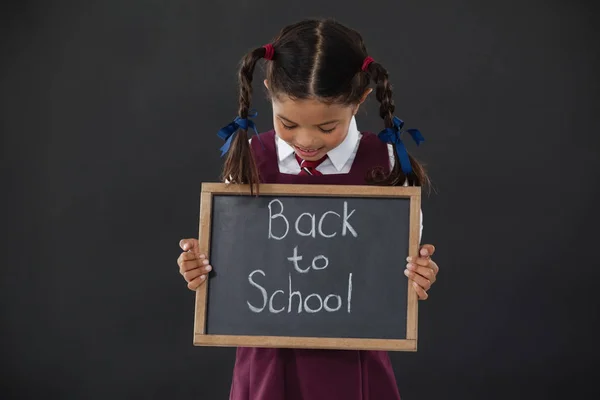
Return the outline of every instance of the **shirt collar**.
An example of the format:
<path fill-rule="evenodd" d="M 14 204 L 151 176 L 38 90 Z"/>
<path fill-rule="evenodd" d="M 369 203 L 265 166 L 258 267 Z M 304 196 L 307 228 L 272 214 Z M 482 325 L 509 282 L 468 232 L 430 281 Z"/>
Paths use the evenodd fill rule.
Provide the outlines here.
<path fill-rule="evenodd" d="M 353 153 L 356 147 L 356 145 L 360 137 L 355 117 L 353 116 L 350 123 L 348 133 L 343 141 L 335 148 L 328 152 L 328 156 L 335 168 L 340 172 Z M 279 161 L 282 161 L 294 154 L 294 148 L 288 144 L 277 136 L 276 137 L 276 142 Z"/>

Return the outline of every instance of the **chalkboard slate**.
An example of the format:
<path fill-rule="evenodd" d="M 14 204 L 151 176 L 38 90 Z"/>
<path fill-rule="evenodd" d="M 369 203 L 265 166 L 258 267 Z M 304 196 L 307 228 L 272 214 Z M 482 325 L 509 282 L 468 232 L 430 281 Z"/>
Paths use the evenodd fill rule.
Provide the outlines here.
<path fill-rule="evenodd" d="M 207 283 L 198 290 L 194 344 L 238 346 L 387 349 L 392 350 L 416 350 L 416 296 L 403 272 L 406 256 L 416 254 L 418 243 L 418 214 L 420 207 L 420 188 L 339 186 L 261 185 L 260 196 L 251 196 L 246 185 L 203 184 L 201 207 L 200 244 L 207 252 L 214 268 Z"/>

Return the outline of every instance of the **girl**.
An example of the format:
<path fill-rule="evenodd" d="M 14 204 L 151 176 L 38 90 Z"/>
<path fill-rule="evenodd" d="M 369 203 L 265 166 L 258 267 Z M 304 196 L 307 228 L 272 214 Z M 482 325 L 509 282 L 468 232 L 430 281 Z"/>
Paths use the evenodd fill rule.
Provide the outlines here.
<path fill-rule="evenodd" d="M 399 137 L 403 122 L 395 116 L 391 85 L 384 67 L 369 57 L 361 36 L 356 32 L 332 20 L 306 20 L 284 28 L 271 44 L 254 49 L 243 58 L 240 70 L 239 116 L 218 134 L 227 141 L 222 150 L 228 153 L 222 176 L 229 182 L 255 185 L 260 183 L 315 184 L 334 184 L 423 185 L 429 182 L 423 168 L 407 152 Z M 399 399 L 398 389 L 387 352 L 290 349 L 238 348 L 231 389 L 230 399 L 239 400 L 323 399 L 332 400 L 378 400 Z M 255 128 L 249 117 L 252 89 L 252 78 L 256 63 L 262 59 L 266 61 L 266 86 L 272 103 L 274 130 L 248 140 L 248 128 Z M 189 289 L 195 290 L 203 283 L 212 267 L 205 255 L 199 254 L 197 239 L 187 239 L 180 242 L 183 251 L 177 261 Z M 428 298 L 427 291 L 435 281 L 439 268 L 431 258 L 435 248 L 432 244 L 420 248 L 420 256 L 413 260 L 409 258 L 405 274 L 411 279 L 420 299 Z M 371 91 L 371 81 L 376 85 L 376 94 L 385 128 L 379 135 L 358 131 L 354 116 Z M 418 144 L 422 138 L 417 130 L 408 130 Z"/>

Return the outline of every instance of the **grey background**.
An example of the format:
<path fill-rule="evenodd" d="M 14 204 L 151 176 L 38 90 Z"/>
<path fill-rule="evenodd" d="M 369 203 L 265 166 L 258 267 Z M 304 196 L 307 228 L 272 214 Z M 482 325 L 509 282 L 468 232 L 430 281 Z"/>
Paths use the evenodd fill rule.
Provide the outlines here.
<path fill-rule="evenodd" d="M 341 198 L 269 196 L 265 194 L 261 198 L 213 195 L 210 262 L 216 266 L 209 283 L 206 333 L 213 334 L 406 339 L 407 279 L 403 272 L 408 254 L 410 199 Z M 300 292 L 304 303 L 307 297 L 317 293 L 323 301 L 330 293 L 341 297 L 341 308 L 334 312 L 320 311 L 308 314 L 303 303 L 302 312 L 298 312 L 298 295 L 289 300 L 290 292 Z M 296 220 L 303 213 L 315 214 L 317 237 L 297 235 Z M 266 290 L 268 303 L 259 314 L 250 310 L 247 302 L 258 309 L 264 306 L 264 297 L 260 290 L 249 282 L 250 274 L 257 270 L 264 272 L 252 274 L 252 281 Z M 323 269 L 315 270 L 311 267 L 314 256 L 326 256 L 329 264 Z M 348 222 L 358 236 L 353 236 L 349 230 L 343 236 L 344 203 L 347 203 Z M 337 234 L 331 238 L 324 238 L 318 232 L 321 216 L 328 211 L 336 212 L 340 217 L 328 214 L 323 221 L 322 231 L 328 235 Z M 311 232 L 310 217 L 301 217 L 298 227 L 301 232 Z M 310 269 L 304 273 L 298 272 L 288 257 L 293 257 L 295 246 L 302 260 L 296 262 L 301 270 Z M 273 296 L 273 308 L 286 310 L 276 314 L 268 312 L 270 299 L 276 290 L 283 290 Z M 319 301 L 313 296 L 306 303 L 312 310 L 319 309 Z M 351 312 L 348 313 L 349 274 L 352 274 Z M 271 231 L 273 235 L 282 239 L 269 238 L 269 222 L 272 214 Z M 321 259 L 315 263 L 317 268 L 325 267 L 325 260 Z M 328 305 L 337 308 L 338 302 L 330 299 Z M 281 214 L 288 220 L 289 227 L 286 235 L 286 225 Z"/>
<path fill-rule="evenodd" d="M 395 90 L 397 114 L 409 128 L 420 128 L 427 141 L 419 148 L 407 146 L 428 168 L 437 190 L 424 200 L 424 241 L 437 245 L 436 260 L 442 269 L 428 301 L 420 304 L 419 352 L 391 355 L 403 399 L 590 398 L 598 391 L 592 370 L 597 360 L 597 235 L 600 163 L 598 155 L 599 64 L 597 6 L 593 1 L 397 1 L 257 1 L 211 2 L 188 1 L 3 1 L 2 5 L 0 107 L 3 234 L 0 289 L 2 398 L 121 399 L 227 399 L 235 350 L 192 347 L 194 293 L 187 290 L 176 265 L 179 238 L 196 236 L 200 182 L 217 180 L 220 167 L 218 130 L 236 116 L 236 65 L 246 51 L 269 41 L 282 26 L 307 16 L 332 16 L 362 32 L 372 56 L 388 68 Z M 357 118 L 361 129 L 378 131 L 377 103 L 371 99 Z M 256 91 L 257 125 L 262 131 L 271 128 L 270 111 L 261 91 Z"/>

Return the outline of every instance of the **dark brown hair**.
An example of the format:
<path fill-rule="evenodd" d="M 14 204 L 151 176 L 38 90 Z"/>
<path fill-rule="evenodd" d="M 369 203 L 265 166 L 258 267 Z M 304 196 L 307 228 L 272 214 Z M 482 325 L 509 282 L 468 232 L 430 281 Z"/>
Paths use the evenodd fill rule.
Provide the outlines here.
<path fill-rule="evenodd" d="M 323 102 L 350 105 L 359 103 L 365 91 L 372 81 L 376 86 L 375 94 L 380 105 L 379 114 L 384 121 L 384 128 L 393 127 L 393 118 L 395 107 L 392 97 L 392 88 L 387 71 L 380 63 L 372 62 L 364 72 L 361 67 L 368 53 L 360 34 L 331 19 L 322 20 L 305 20 L 285 27 L 271 43 L 274 49 L 273 59 L 266 62 L 266 72 L 270 95 L 275 97 L 282 94 L 293 99 L 315 98 Z M 240 129 L 233 141 L 224 165 L 223 178 L 233 183 L 250 184 L 253 189 L 259 182 L 259 175 L 250 148 L 247 131 Z M 267 50 L 262 46 L 251 51 L 243 57 L 239 72 L 239 117 L 248 118 L 252 94 L 252 80 L 256 63 L 265 57 Z M 403 174 L 395 147 L 394 149 L 396 161 L 393 170 L 386 174 L 376 170 L 372 171 L 369 181 L 376 184 L 393 186 L 401 185 L 407 180 L 409 185 L 426 186 L 429 182 L 425 169 L 409 154 L 412 171 L 407 177 Z"/>

